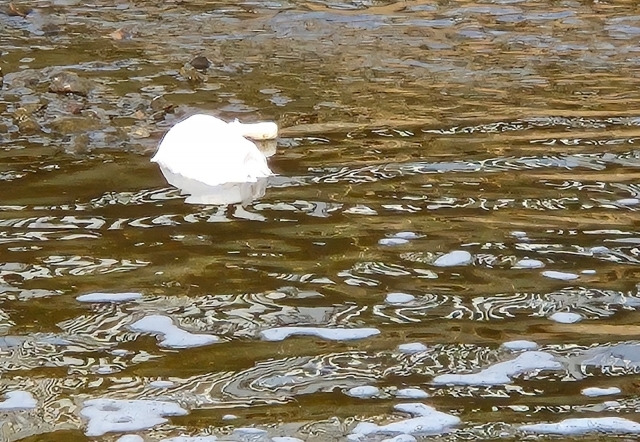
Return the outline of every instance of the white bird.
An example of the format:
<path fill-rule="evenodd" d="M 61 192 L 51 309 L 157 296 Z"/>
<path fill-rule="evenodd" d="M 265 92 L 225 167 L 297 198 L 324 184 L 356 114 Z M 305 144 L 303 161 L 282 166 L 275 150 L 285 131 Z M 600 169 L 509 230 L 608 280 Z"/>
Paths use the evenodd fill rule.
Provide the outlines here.
<path fill-rule="evenodd" d="M 266 122 L 251 124 L 243 124 L 237 121 L 229 123 L 209 115 L 196 114 L 178 123 L 169 130 L 162 140 L 156 153 L 151 160 L 159 164 L 163 170 L 211 186 L 217 186 L 229 183 L 251 183 L 274 174 L 269 168 L 265 157 L 255 144 L 247 138 L 262 140 L 277 138 L 278 127 L 274 122 Z"/>

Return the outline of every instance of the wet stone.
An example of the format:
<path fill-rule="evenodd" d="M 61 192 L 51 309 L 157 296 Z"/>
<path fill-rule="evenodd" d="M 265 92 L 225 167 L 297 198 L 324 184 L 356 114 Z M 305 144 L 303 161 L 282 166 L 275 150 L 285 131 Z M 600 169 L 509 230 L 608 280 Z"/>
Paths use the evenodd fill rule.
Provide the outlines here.
<path fill-rule="evenodd" d="M 30 111 L 22 107 L 17 109 L 14 113 L 14 119 L 19 129 L 20 133 L 27 134 L 39 132 L 42 130 L 40 126 Z"/>
<path fill-rule="evenodd" d="M 72 72 L 64 72 L 56 74 L 52 77 L 49 86 L 49 91 L 51 92 L 63 94 L 77 94 L 83 96 L 87 96 L 94 89 L 94 83 L 90 80 L 83 78 Z"/>
<path fill-rule="evenodd" d="M 112 40 L 119 41 L 126 40 L 130 40 L 134 37 L 134 33 L 133 31 L 129 29 L 120 28 L 110 33 L 109 36 Z"/>
<path fill-rule="evenodd" d="M 166 100 L 163 96 L 157 96 L 151 100 L 150 105 L 151 110 L 154 112 L 168 111 L 173 108 L 173 105 Z"/>
<path fill-rule="evenodd" d="M 81 154 L 87 152 L 90 141 L 89 135 L 85 133 L 81 133 L 74 136 L 70 141 L 69 145 L 65 147 L 65 152 L 72 154 Z"/>
<path fill-rule="evenodd" d="M 137 139 L 146 138 L 150 137 L 151 134 L 149 130 L 145 127 L 135 127 L 131 129 L 131 133 L 130 134 L 132 138 Z"/>
<path fill-rule="evenodd" d="M 33 70 L 26 69 L 21 71 L 11 72 L 7 72 L 4 77 L 5 83 L 12 89 L 25 88 L 29 88 L 35 86 L 40 83 L 42 75 L 40 72 Z"/>
<path fill-rule="evenodd" d="M 398 346 L 398 350 L 402 353 L 409 354 L 422 352 L 428 350 L 427 346 L 421 343 L 405 343 L 407 344 L 402 344 Z"/>
<path fill-rule="evenodd" d="M 362 386 L 354 387 L 348 390 L 346 394 L 353 397 L 362 398 L 371 398 L 379 394 L 380 394 L 380 390 L 374 386 L 366 385 Z"/>
<path fill-rule="evenodd" d="M 197 56 L 196 57 L 192 59 L 189 63 L 192 67 L 198 70 L 204 71 L 208 69 L 211 65 L 211 63 L 206 56 Z"/>
<path fill-rule="evenodd" d="M 548 317 L 552 320 L 559 323 L 569 324 L 579 322 L 584 318 L 582 316 L 576 313 L 570 312 L 557 312 Z"/>
<path fill-rule="evenodd" d="M 388 293 L 384 301 L 389 304 L 403 304 L 408 303 L 415 300 L 415 296 L 405 293 Z"/>
<path fill-rule="evenodd" d="M 54 119 L 51 123 L 52 130 L 62 134 L 69 134 L 89 131 L 98 129 L 101 125 L 101 121 L 88 117 L 77 116 L 79 117 L 65 117 Z"/>

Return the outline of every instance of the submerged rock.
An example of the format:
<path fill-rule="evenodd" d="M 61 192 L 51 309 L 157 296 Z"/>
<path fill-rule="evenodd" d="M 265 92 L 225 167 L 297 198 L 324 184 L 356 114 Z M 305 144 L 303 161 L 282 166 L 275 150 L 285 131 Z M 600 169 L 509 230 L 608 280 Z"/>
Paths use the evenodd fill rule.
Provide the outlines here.
<path fill-rule="evenodd" d="M 21 134 L 31 134 L 40 132 L 41 128 L 32 113 L 28 109 L 21 107 L 14 112 L 13 116 L 16 124 Z"/>
<path fill-rule="evenodd" d="M 49 86 L 49 91 L 55 93 L 68 94 L 68 93 L 86 96 L 94 89 L 94 83 L 90 80 L 83 78 L 72 72 L 63 72 L 54 75 L 51 79 Z"/>
<path fill-rule="evenodd" d="M 201 83 L 205 81 L 207 77 L 198 70 L 189 64 L 187 64 L 181 68 L 179 72 L 182 77 L 186 80 L 191 83 Z"/>
<path fill-rule="evenodd" d="M 463 266 L 472 263 L 473 257 L 469 252 L 460 250 L 456 250 L 439 257 L 433 262 L 434 266 L 440 267 Z"/>
<path fill-rule="evenodd" d="M 102 127 L 102 122 L 95 118 L 80 116 L 75 116 L 73 117 L 63 117 L 55 118 L 50 122 L 50 127 L 54 132 L 62 134 L 70 134 L 74 133 L 87 132 L 98 129 Z"/>
<path fill-rule="evenodd" d="M 593 433 L 622 434 L 640 434 L 640 424 L 634 421 L 618 417 L 608 417 L 590 418 L 576 418 L 566 419 L 556 423 L 544 423 L 525 425 L 521 426 L 519 430 L 526 433 L 543 434 L 570 435 L 581 435 Z"/>

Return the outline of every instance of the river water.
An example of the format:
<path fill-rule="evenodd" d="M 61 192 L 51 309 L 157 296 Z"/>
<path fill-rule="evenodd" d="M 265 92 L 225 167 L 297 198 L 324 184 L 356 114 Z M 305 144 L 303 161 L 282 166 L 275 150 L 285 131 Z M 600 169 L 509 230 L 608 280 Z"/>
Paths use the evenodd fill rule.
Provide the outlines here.
<path fill-rule="evenodd" d="M 633 2 L 524 0 L 448 1 L 112 1 L 37 0 L 1 6 L 0 67 L 4 76 L 0 109 L 0 441 L 129 441 L 192 440 L 302 441 L 521 440 L 559 432 L 564 440 L 632 440 L 639 433 L 640 307 L 639 129 L 640 8 Z M 244 205 L 194 204 L 167 182 L 150 158 L 161 137 L 174 124 L 195 111 L 243 121 L 274 120 L 283 128 L 269 166 L 276 172 L 261 197 Z M 189 62 L 201 55 L 211 64 L 196 70 Z M 60 75 L 70 76 L 70 85 L 59 87 Z"/>

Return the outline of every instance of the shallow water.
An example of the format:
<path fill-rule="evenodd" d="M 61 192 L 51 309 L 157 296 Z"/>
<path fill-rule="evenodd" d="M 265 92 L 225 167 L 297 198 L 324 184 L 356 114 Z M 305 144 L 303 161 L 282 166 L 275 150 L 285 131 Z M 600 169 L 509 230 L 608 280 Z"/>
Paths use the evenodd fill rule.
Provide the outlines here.
<path fill-rule="evenodd" d="M 520 440 L 550 432 L 581 440 L 618 440 L 640 431 L 638 423 L 640 217 L 638 84 L 640 11 L 632 2 L 548 1 L 161 2 L 96 2 L 52 1 L 14 2 L 20 13 L 2 10 L 0 125 L 0 373 L 0 441 L 113 441 L 128 433 L 152 442 L 179 436 L 215 436 L 220 440 L 271 440 L 283 435 L 307 441 L 346 440 L 379 441 L 404 433 L 445 440 Z M 148 160 L 164 131 L 192 112 L 208 112 L 227 119 L 275 120 L 284 128 L 270 165 L 276 173 L 261 198 L 244 206 L 189 205 Z M 65 70 L 91 81 L 87 95 L 50 92 L 53 79 Z M 197 55 L 207 56 L 212 66 L 199 74 L 187 64 Z M 141 417 L 152 404 L 167 420 Z M 134 409 L 106 399 L 158 401 L 133 403 Z"/>

